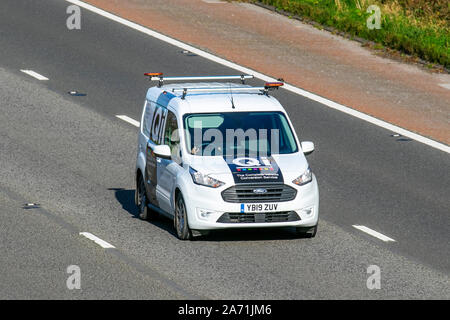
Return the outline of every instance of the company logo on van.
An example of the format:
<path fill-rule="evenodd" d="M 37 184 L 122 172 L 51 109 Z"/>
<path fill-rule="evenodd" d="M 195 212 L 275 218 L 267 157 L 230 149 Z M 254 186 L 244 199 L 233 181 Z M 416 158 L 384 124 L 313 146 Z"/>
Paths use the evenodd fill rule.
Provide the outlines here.
<path fill-rule="evenodd" d="M 239 157 L 234 159 L 230 159 L 225 156 L 224 158 L 232 174 L 236 184 L 241 184 L 245 183 L 249 184 L 264 183 L 283 183 L 283 177 L 281 171 L 276 162 L 271 156 L 254 158 L 250 157 Z M 253 191 L 254 194 L 262 194 L 268 192 L 263 188 L 255 188 Z"/>
<path fill-rule="evenodd" d="M 246 157 L 242 157 L 234 159 L 232 161 L 235 165 L 240 166 L 249 167 L 258 166 L 260 165 L 260 161 L 259 163 L 258 159 Z"/>

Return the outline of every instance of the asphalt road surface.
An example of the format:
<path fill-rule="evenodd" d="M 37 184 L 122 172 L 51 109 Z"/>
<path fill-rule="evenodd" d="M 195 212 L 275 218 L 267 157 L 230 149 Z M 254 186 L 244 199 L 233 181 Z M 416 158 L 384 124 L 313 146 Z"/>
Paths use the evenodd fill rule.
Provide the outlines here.
<path fill-rule="evenodd" d="M 184 53 L 180 49 L 82 9 L 81 30 L 68 30 L 66 24 L 68 3 L 60 0 L 1 0 L 0 8 L 0 299 L 242 299 L 350 299 L 450 298 L 450 196 L 450 159 L 448 154 L 418 142 L 391 136 L 391 132 L 284 90 L 274 93 L 287 110 L 301 140 L 314 140 L 317 149 L 308 159 L 318 179 L 320 192 L 321 217 L 318 235 L 313 239 L 297 239 L 290 228 L 218 232 L 194 242 L 178 241 L 170 221 L 164 218 L 152 223 L 139 220 L 134 203 L 134 169 L 138 128 L 115 117 L 122 114 L 138 121 L 149 84 L 143 76 L 144 72 L 162 71 L 167 75 L 211 75 L 240 73 L 200 57 Z M 366 284 L 369 265 L 378 265 L 381 271 L 381 289 L 369 290 Z M 67 267 L 75 264 L 81 269 L 81 289 L 69 290 Z M 352 226 L 363 225 L 396 241 L 384 241 Z M 88 232 L 115 247 L 107 249 L 83 236 L 80 232 Z M 32 70 L 49 79 L 41 81 L 19 70 Z M 70 96 L 67 91 L 76 90 L 87 96 Z M 25 203 L 37 203 L 36 208 L 24 208 Z"/>

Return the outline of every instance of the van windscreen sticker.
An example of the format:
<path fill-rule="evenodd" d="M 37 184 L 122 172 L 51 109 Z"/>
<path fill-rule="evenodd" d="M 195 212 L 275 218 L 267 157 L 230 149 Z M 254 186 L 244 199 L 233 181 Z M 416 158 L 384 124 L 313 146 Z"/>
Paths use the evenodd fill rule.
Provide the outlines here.
<path fill-rule="evenodd" d="M 233 159 L 229 159 L 228 157 L 223 157 L 231 171 L 236 184 L 249 183 L 283 183 L 284 181 L 281 171 L 273 157 L 260 157 L 256 158 L 246 157 L 241 157 Z"/>

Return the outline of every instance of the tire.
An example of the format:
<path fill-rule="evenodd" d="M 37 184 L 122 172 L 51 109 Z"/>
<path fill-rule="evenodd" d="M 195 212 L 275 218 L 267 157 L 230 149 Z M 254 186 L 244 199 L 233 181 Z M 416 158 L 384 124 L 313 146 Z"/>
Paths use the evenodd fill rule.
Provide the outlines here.
<path fill-rule="evenodd" d="M 318 228 L 318 224 L 312 227 L 296 227 L 296 235 L 301 237 L 304 238 L 313 238 L 316 236 Z"/>
<path fill-rule="evenodd" d="M 183 197 L 180 192 L 176 199 L 175 214 L 174 221 L 174 225 L 177 235 L 180 240 L 193 240 L 192 232 L 189 227 L 188 223 L 187 212 L 185 204 Z"/>
<path fill-rule="evenodd" d="M 145 187 L 144 180 L 141 176 L 137 182 L 136 197 L 136 201 L 138 209 L 139 218 L 143 220 L 152 220 L 156 219 L 158 214 L 154 211 L 149 208 L 147 195 Z"/>

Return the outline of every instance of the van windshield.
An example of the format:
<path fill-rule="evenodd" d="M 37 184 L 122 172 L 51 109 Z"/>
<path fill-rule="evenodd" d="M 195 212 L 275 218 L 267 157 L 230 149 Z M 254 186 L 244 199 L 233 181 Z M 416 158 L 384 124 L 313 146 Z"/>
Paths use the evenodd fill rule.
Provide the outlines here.
<path fill-rule="evenodd" d="M 293 133 L 285 116 L 282 112 L 228 112 L 225 113 L 188 114 L 184 116 L 184 125 L 187 149 L 192 155 L 211 156 L 244 156 L 248 157 L 269 156 L 272 154 L 286 154 L 298 152 L 298 148 Z"/>

